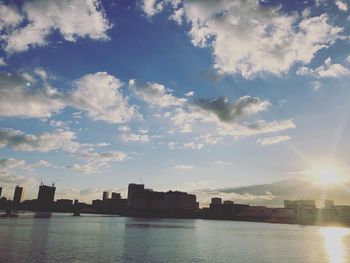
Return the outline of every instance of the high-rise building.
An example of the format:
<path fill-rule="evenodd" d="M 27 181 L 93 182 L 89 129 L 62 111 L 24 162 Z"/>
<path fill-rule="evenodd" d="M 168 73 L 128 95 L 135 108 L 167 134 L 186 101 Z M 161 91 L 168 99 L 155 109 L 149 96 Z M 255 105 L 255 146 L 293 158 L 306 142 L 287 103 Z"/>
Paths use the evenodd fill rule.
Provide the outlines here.
<path fill-rule="evenodd" d="M 55 192 L 56 188 L 54 185 L 50 186 L 45 185 L 41 184 L 39 187 L 38 198 L 37 197 L 38 205 L 42 208 L 46 208 L 46 209 L 51 207 L 54 201 Z"/>
<path fill-rule="evenodd" d="M 109 198 L 109 192 L 108 191 L 104 191 L 103 194 L 103 196 L 102 200 L 104 201 Z"/>
<path fill-rule="evenodd" d="M 1 197 L 2 191 L 2 187 L 0 187 L 0 199 Z"/>
<path fill-rule="evenodd" d="M 13 200 L 13 201 L 15 205 L 19 205 L 22 201 L 23 197 L 23 187 L 21 187 L 17 185 L 15 189 Z"/>

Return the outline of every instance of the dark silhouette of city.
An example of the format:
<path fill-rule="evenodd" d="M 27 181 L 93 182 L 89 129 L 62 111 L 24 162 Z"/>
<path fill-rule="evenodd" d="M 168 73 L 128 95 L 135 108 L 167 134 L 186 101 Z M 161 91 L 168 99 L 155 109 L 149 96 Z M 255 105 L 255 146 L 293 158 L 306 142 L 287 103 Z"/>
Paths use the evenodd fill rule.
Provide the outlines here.
<path fill-rule="evenodd" d="M 333 200 L 326 200 L 323 208 L 317 208 L 315 200 L 284 200 L 284 208 L 272 208 L 264 206 L 253 206 L 245 204 L 237 204 L 230 200 L 223 200 L 218 197 L 211 198 L 210 207 L 199 208 L 199 204 L 195 195 L 179 191 L 160 192 L 145 188 L 144 184 L 137 184 L 131 183 L 128 187 L 127 199 L 122 198 L 120 193 L 104 191 L 101 199 L 92 200 L 92 204 L 82 203 L 77 200 L 61 199 L 54 201 L 56 188 L 53 183 L 51 186 L 42 184 L 39 187 L 38 195 L 37 199 L 23 201 L 24 189 L 19 186 L 15 187 L 13 200 L 8 200 L 4 197 L 0 198 L 0 211 L 5 209 L 6 213 L 4 216 L 17 216 L 14 212 L 19 210 L 41 212 L 60 212 L 73 213 L 74 216 L 78 216 L 82 213 L 108 214 L 113 215 L 139 217 L 174 218 L 190 218 L 245 221 L 298 224 L 343 225 L 350 225 L 350 206 L 345 206 L 335 205 Z M 0 197 L 2 192 L 2 187 L 0 187 Z"/>

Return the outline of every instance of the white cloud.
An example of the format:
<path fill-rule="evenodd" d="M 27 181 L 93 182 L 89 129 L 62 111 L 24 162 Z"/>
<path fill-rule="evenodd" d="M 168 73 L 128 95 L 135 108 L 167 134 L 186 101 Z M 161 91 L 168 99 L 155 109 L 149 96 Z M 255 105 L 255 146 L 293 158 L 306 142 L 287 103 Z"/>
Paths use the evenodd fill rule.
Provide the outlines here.
<path fill-rule="evenodd" d="M 143 0 L 142 7 L 143 12 L 149 17 L 151 17 L 157 14 L 163 10 L 163 2 L 158 0 Z"/>
<path fill-rule="evenodd" d="M 268 122 L 270 121 L 261 120 L 254 122 L 246 122 L 242 124 L 227 125 L 223 125 L 219 128 L 219 132 L 221 135 L 232 136 L 236 138 L 246 136 L 250 136 L 269 133 L 273 133 L 286 130 L 287 129 L 295 128 L 296 127 L 292 119 L 286 119 L 288 120 L 274 121 Z"/>
<path fill-rule="evenodd" d="M 35 1 L 25 2 L 21 9 L 23 12 L 16 21 L 21 21 L 24 17 L 28 20 L 28 24 L 23 27 L 16 27 L 3 37 L 6 43 L 6 52 L 20 52 L 28 50 L 30 47 L 47 45 L 49 43 L 48 36 L 54 31 L 59 32 L 66 41 L 74 42 L 80 37 L 86 37 L 97 40 L 108 40 L 107 31 L 111 26 L 107 19 L 99 0 L 78 0 L 74 1 L 64 0 L 51 0 L 47 1 L 33 0 Z"/>
<path fill-rule="evenodd" d="M 102 168 L 107 167 L 109 167 L 109 163 L 112 162 L 119 162 L 123 161 L 127 159 L 127 154 L 123 152 L 119 151 L 112 151 L 99 153 L 92 151 L 83 151 L 78 153 L 81 156 L 86 158 L 87 162 L 83 164 L 73 164 L 66 167 L 69 169 L 71 169 L 76 172 L 87 174 L 91 174 L 100 173 Z"/>
<path fill-rule="evenodd" d="M 19 13 L 16 7 L 11 5 L 6 5 L 1 2 L 0 3 L 0 31 L 5 30 L 3 29 L 8 30 L 13 27 L 17 26 L 23 19 L 23 18 Z"/>
<path fill-rule="evenodd" d="M 135 80 L 129 80 L 129 87 L 134 91 L 135 95 L 148 103 L 152 106 L 157 106 L 155 107 L 163 108 L 173 106 L 182 106 L 187 100 L 183 98 L 178 98 L 173 95 L 170 90 L 163 85 L 155 82 L 149 82 L 142 86 L 137 86 Z"/>
<path fill-rule="evenodd" d="M 261 145 L 268 145 L 277 144 L 281 142 L 286 141 L 291 139 L 291 137 L 287 136 L 273 136 L 275 137 L 271 137 L 260 139 L 257 140 L 257 143 Z"/>
<path fill-rule="evenodd" d="M 15 75 L 3 73 L 0 73 L 0 116 L 9 117 L 24 117 L 45 118 L 49 117 L 54 113 L 59 111 L 65 107 L 65 103 L 62 98 L 62 94 L 50 86 L 45 86 L 38 89 L 31 88 L 35 81 L 30 75 L 20 74 Z"/>
<path fill-rule="evenodd" d="M 317 81 L 312 81 L 311 83 L 311 87 L 313 91 L 317 91 L 321 89 L 322 85 L 321 82 Z"/>
<path fill-rule="evenodd" d="M 35 182 L 36 181 L 32 178 L 27 177 L 23 176 L 17 176 L 10 174 L 12 173 L 4 172 L 0 171 L 0 183 L 1 181 L 2 185 L 9 186 L 21 185 L 22 186 L 30 186 L 34 184 Z"/>
<path fill-rule="evenodd" d="M 91 174 L 98 173 L 100 168 L 100 167 L 93 163 L 87 163 L 85 164 L 73 164 L 67 167 L 68 168 L 76 172 L 87 174 Z"/>
<path fill-rule="evenodd" d="M 259 73 L 266 72 L 279 75 L 289 70 L 294 63 L 299 62 L 307 64 L 312 60 L 317 52 L 334 44 L 337 39 L 341 37 L 342 28 L 328 23 L 328 15 L 324 14 L 313 17 L 305 17 L 295 14 L 286 14 L 278 7 L 272 8 L 262 7 L 258 1 L 233 1 L 229 0 L 209 1 L 195 0 L 193 1 L 183 1 L 183 7 L 174 9 L 173 17 L 179 17 L 183 9 L 183 16 L 191 27 L 189 33 L 193 45 L 200 47 L 212 47 L 215 62 L 214 66 L 221 74 L 231 74 L 240 73 L 246 78 L 250 78 Z"/>
<path fill-rule="evenodd" d="M 76 86 L 76 90 L 73 91 L 71 95 L 72 105 L 78 109 L 86 111 L 93 120 L 101 120 L 113 123 L 120 123 L 128 121 L 133 117 L 136 112 L 135 108 L 129 105 L 125 97 L 121 94 L 120 89 L 122 87 L 123 83 L 115 77 L 104 72 L 98 72 L 94 74 L 87 74 L 75 82 Z"/>
<path fill-rule="evenodd" d="M 168 145 L 169 149 L 173 150 L 176 149 L 184 149 L 201 150 L 203 148 L 204 144 L 200 143 L 190 142 L 186 142 L 184 143 L 172 141 L 173 142 L 169 142 Z"/>
<path fill-rule="evenodd" d="M 329 56 L 324 62 L 324 64 L 320 66 L 315 69 L 313 69 L 306 67 L 302 67 L 297 70 L 297 74 L 303 76 L 311 76 L 317 78 L 334 78 L 342 76 L 349 75 L 350 74 L 350 70 L 340 64 L 333 64 L 331 59 Z"/>
<path fill-rule="evenodd" d="M 14 170 L 18 169 L 23 170 L 32 171 L 37 168 L 41 168 L 50 166 L 52 165 L 48 162 L 44 160 L 39 160 L 38 162 L 30 164 L 23 160 L 19 160 L 14 158 L 8 158 L 4 159 L 1 159 L 0 162 L 0 171 L 3 172 L 11 172 Z"/>
<path fill-rule="evenodd" d="M 335 3 L 340 11 L 347 12 L 348 10 L 348 6 L 346 2 L 342 0 L 337 0 Z"/>
<path fill-rule="evenodd" d="M 25 151 L 31 151 L 46 152 L 61 149 L 68 152 L 76 152 L 79 148 L 79 144 L 74 141 L 76 137 L 75 132 L 69 131 L 57 130 L 51 133 L 47 132 L 37 135 L 26 134 L 21 131 L 8 128 L 0 128 L 0 148 L 5 146 L 16 150 Z"/>
<path fill-rule="evenodd" d="M 194 96 L 194 91 L 190 91 L 185 94 L 186 97 L 190 97 Z"/>
<path fill-rule="evenodd" d="M 64 128 L 68 125 L 63 121 L 55 120 L 51 120 L 50 123 L 51 126 L 58 128 Z"/>
<path fill-rule="evenodd" d="M 89 117 L 94 120 L 100 120 L 113 123 L 120 123 L 128 121 L 137 113 L 135 107 L 128 104 L 127 100 L 120 91 L 123 83 L 115 77 L 104 72 L 98 72 L 94 74 L 88 74 L 79 79 L 74 82 L 76 88 L 72 91 L 60 92 L 47 83 L 42 86 L 35 87 L 36 78 L 28 74 L 21 74 L 13 75 L 4 73 L 0 73 L 0 116 L 9 117 L 40 118 L 47 118 L 69 106 L 86 112 Z M 47 78 L 42 71 L 39 74 L 43 77 Z"/>
<path fill-rule="evenodd" d="M 175 21 L 178 25 L 182 25 L 184 17 L 184 10 L 183 8 L 179 8 L 179 9 L 174 10 L 173 14 L 170 17 L 171 20 Z"/>
<path fill-rule="evenodd" d="M 149 142 L 150 140 L 149 136 L 146 134 L 140 134 L 128 133 L 124 133 L 126 134 L 122 134 L 120 137 L 121 140 L 127 142 L 138 142 L 142 143 Z"/>
<path fill-rule="evenodd" d="M 4 58 L 0 57 L 0 68 L 2 66 L 6 66 L 6 60 L 5 62 Z"/>
<path fill-rule="evenodd" d="M 192 170 L 196 167 L 193 165 L 176 165 L 175 164 L 174 169 L 181 170 Z"/>

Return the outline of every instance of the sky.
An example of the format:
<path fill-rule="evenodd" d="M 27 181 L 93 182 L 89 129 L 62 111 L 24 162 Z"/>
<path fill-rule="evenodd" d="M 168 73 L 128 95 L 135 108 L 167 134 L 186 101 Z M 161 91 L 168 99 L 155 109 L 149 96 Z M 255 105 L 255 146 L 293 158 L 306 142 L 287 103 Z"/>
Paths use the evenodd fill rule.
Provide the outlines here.
<path fill-rule="evenodd" d="M 125 198 L 128 183 L 142 183 L 155 190 L 178 190 L 195 193 L 202 205 L 207 204 L 212 196 L 217 196 L 243 203 L 281 206 L 286 198 L 296 199 L 311 198 L 319 200 L 329 198 L 343 204 L 350 204 L 350 184 L 348 180 L 350 145 L 348 137 L 350 110 L 350 2 L 346 0 L 317 0 L 293 1 L 271 0 L 139 0 L 135 1 L 121 0 L 54 0 L 2 1 L 0 5 L 0 180 L 4 196 L 12 198 L 15 185 L 25 186 L 25 199 L 36 198 L 39 183 L 56 184 L 56 198 L 74 198 L 88 202 L 101 196 L 103 190 L 121 192 Z M 322 184 L 315 180 L 315 173 L 328 171 L 343 179 Z"/>

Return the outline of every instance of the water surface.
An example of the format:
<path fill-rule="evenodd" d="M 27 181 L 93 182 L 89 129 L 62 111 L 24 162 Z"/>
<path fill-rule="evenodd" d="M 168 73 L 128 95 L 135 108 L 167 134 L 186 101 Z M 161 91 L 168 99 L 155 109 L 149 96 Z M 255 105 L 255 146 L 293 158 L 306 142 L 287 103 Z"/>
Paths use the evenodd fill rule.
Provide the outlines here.
<path fill-rule="evenodd" d="M 147 219 L 107 216 L 93 215 L 83 215 L 77 218 L 67 214 L 54 214 L 49 218 L 34 218 L 33 214 L 23 214 L 16 218 L 0 218 L 0 262 L 318 262 L 350 262 L 350 229 L 342 228 L 245 222 L 223 221 L 166 219 Z"/>

